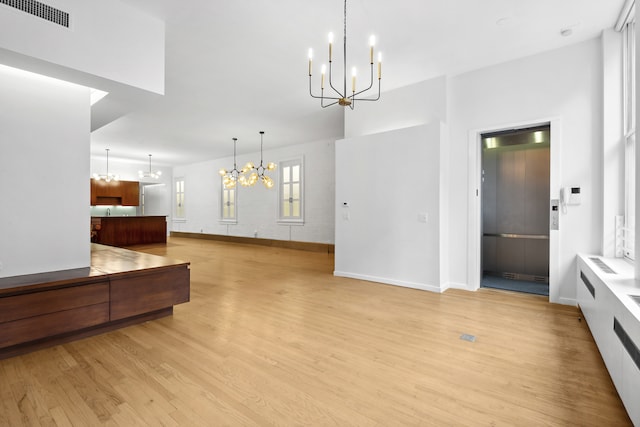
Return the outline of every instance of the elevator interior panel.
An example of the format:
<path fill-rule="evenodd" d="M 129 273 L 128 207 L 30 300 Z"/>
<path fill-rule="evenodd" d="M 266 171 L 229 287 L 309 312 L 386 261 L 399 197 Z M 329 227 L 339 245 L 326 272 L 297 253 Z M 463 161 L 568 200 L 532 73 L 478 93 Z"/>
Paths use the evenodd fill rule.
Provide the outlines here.
<path fill-rule="evenodd" d="M 483 270 L 485 274 L 493 274 L 515 279 L 548 282 L 549 268 L 549 246 L 550 210 L 549 191 L 550 161 L 549 126 L 483 135 L 482 206 L 482 225 L 483 229 L 482 254 Z"/>

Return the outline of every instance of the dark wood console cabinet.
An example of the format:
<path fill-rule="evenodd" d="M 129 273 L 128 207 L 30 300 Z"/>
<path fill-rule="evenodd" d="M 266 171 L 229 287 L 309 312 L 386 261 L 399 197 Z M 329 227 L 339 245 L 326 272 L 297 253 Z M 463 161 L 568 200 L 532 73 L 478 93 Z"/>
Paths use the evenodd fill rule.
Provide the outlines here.
<path fill-rule="evenodd" d="M 61 343 L 172 314 L 174 305 L 190 301 L 190 274 L 189 263 L 123 249 L 92 244 L 92 263 L 90 268 L 0 279 L 0 359 Z"/>

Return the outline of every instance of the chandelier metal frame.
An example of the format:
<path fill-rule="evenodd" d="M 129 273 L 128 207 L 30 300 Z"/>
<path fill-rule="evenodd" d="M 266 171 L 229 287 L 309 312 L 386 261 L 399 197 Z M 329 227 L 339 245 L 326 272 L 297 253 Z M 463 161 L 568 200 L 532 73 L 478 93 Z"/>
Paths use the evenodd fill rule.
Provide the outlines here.
<path fill-rule="evenodd" d="M 347 88 L 347 0 L 344 0 L 344 7 L 343 51 L 343 88 L 342 92 L 335 87 L 333 83 L 332 64 L 332 58 L 333 34 L 329 33 L 329 76 L 328 80 L 329 86 L 337 96 L 325 96 L 324 92 L 325 86 L 325 73 L 326 69 L 325 65 L 322 66 L 321 73 L 320 95 L 314 95 L 312 88 L 312 62 L 313 56 L 312 49 L 309 49 L 309 93 L 312 98 L 320 99 L 322 108 L 325 108 L 337 104 L 354 109 L 355 101 L 376 101 L 380 99 L 381 79 L 381 54 L 379 53 L 377 72 L 378 70 L 378 92 L 376 98 L 357 97 L 372 88 L 374 84 L 374 45 L 375 39 L 371 35 L 370 56 L 370 82 L 369 86 L 362 90 L 356 92 L 356 77 L 355 66 L 353 69 L 351 95 L 348 95 Z M 327 104 L 324 104 L 329 101 L 334 101 Z"/>

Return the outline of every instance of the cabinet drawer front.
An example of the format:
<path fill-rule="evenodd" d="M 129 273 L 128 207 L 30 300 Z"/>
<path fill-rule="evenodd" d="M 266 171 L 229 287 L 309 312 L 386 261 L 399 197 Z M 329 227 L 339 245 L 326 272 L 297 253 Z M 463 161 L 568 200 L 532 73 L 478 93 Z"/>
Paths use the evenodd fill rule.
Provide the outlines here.
<path fill-rule="evenodd" d="M 98 304 L 27 318 L 4 323 L 0 327 L 0 348 L 6 347 L 64 333 L 78 330 L 103 323 L 108 322 L 109 318 L 109 306 L 108 302 Z"/>
<path fill-rule="evenodd" d="M 108 302 L 109 298 L 109 286 L 108 282 L 101 282 L 96 284 L 77 286 L 0 298 L 0 323 L 12 321 L 76 308 L 91 305 Z M 0 324 L 0 328 L 5 327 Z"/>
<path fill-rule="evenodd" d="M 124 277 L 111 280 L 111 303 L 110 320 L 117 320 L 165 308 L 181 303 L 189 301 L 189 283 L 190 271 L 185 265 L 178 268 L 161 269 L 156 273 Z"/>

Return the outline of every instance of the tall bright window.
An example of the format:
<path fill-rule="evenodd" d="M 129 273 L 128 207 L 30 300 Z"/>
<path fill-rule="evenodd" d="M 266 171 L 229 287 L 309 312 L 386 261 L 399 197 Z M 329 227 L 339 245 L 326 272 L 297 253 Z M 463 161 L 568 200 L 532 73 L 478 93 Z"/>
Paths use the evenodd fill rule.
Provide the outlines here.
<path fill-rule="evenodd" d="M 623 106 L 625 141 L 625 207 L 624 256 L 630 259 L 635 259 L 635 228 L 636 176 L 635 142 L 636 138 L 636 87 L 635 78 L 636 58 L 635 51 L 636 47 L 635 20 L 631 14 L 623 29 L 623 73 L 624 102 Z"/>
<path fill-rule="evenodd" d="M 279 187 L 279 222 L 284 223 L 302 223 L 304 220 L 304 190 L 303 183 L 304 179 L 303 162 L 302 158 L 280 162 L 279 167 L 280 174 Z"/>
<path fill-rule="evenodd" d="M 174 217 L 180 219 L 185 219 L 185 182 L 184 178 L 176 178 L 174 187 L 175 191 L 175 205 L 174 209 L 175 213 Z"/>
<path fill-rule="evenodd" d="M 221 221 L 225 222 L 234 223 L 237 221 L 237 208 L 236 210 L 237 202 L 237 192 L 236 188 L 227 188 L 226 189 L 221 179 Z"/>

